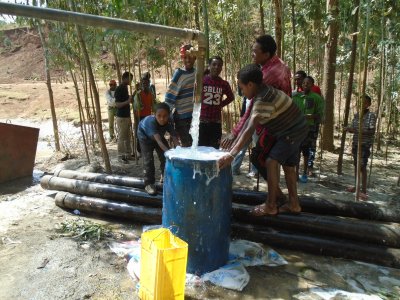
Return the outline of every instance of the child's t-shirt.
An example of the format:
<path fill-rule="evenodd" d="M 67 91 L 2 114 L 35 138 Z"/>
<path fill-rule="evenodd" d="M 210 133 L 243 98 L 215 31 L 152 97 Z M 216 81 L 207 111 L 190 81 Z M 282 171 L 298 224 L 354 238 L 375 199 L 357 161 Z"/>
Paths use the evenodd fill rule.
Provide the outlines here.
<path fill-rule="evenodd" d="M 143 142 L 147 143 L 151 143 L 155 141 L 154 138 L 154 134 L 158 134 L 162 137 L 164 136 L 167 131 L 171 136 L 176 136 L 176 133 L 174 129 L 172 124 L 172 120 L 170 120 L 167 124 L 163 126 L 159 125 L 154 115 L 151 115 L 146 117 L 141 121 L 140 122 L 138 126 L 138 139 Z"/>
<path fill-rule="evenodd" d="M 259 123 L 268 130 L 268 133 L 278 139 L 283 138 L 294 143 L 299 142 L 304 139 L 304 132 L 308 132 L 308 126 L 304 115 L 290 97 L 283 92 L 270 86 L 264 85 L 255 97 L 252 112 L 252 116 L 256 116 L 259 117 Z"/>
<path fill-rule="evenodd" d="M 213 78 L 208 75 L 203 78 L 203 85 L 202 102 L 201 109 L 200 120 L 204 122 L 210 122 L 221 123 L 221 112 L 222 108 L 230 103 L 234 100 L 234 96 L 232 92 L 231 88 L 228 82 L 222 79 L 221 77 Z M 226 99 L 222 100 L 224 95 L 226 95 Z"/>
<path fill-rule="evenodd" d="M 140 117 L 145 117 L 151 115 L 152 111 L 153 99 L 153 95 L 150 90 L 148 93 L 141 91 L 140 94 L 140 96 L 143 106 L 140 112 Z"/>
<path fill-rule="evenodd" d="M 374 140 L 375 129 L 376 123 L 376 114 L 366 109 L 363 115 L 362 126 L 362 145 L 364 145 L 370 147 L 372 144 Z M 352 127 L 354 130 L 353 141 L 353 145 L 358 145 L 359 119 L 359 115 L 360 114 L 356 113 L 352 122 Z"/>

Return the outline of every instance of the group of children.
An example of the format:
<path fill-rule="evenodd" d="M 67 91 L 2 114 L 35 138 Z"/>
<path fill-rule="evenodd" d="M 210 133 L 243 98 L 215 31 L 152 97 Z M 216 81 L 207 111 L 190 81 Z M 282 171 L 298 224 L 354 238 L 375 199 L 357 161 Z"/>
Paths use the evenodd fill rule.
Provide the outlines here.
<path fill-rule="evenodd" d="M 297 195 L 297 185 L 300 151 L 304 157 L 304 171 L 299 180 L 306 182 L 314 157 L 319 128 L 323 118 L 324 104 L 318 87 L 314 85 L 314 79 L 301 70 L 295 73 L 296 90 L 290 91 L 290 71 L 275 54 L 273 37 L 263 36 L 258 38 L 253 49 L 253 59 L 255 64 L 244 67 L 238 72 L 238 84 L 244 95 L 251 100 L 249 107 L 239 125 L 240 129 L 232 137 L 228 137 L 221 141 L 222 133 L 221 110 L 235 99 L 229 83 L 220 77 L 223 65 L 222 57 L 216 56 L 210 58 L 207 71 L 204 75 L 199 132 L 199 146 L 207 146 L 231 150 L 228 154 L 220 159 L 219 163 L 221 168 L 231 164 L 233 160 L 243 148 L 247 148 L 252 135 L 257 132 L 257 145 L 261 150 L 262 161 L 255 157 L 258 169 L 268 181 L 269 198 L 264 204 L 253 209 L 253 215 L 274 215 L 280 212 L 299 213 L 301 209 Z M 155 181 L 155 172 L 153 152 L 156 151 L 160 161 L 161 174 L 163 173 L 165 164 L 164 152 L 178 145 L 189 148 L 193 142 L 189 132 L 192 119 L 195 81 L 195 67 L 196 56 L 191 45 L 184 45 L 179 49 L 184 66 L 175 71 L 165 96 L 165 102 L 155 105 L 155 96 L 149 88 L 149 78 L 142 78 L 142 90 L 134 95 L 134 112 L 139 110 L 137 131 L 137 135 L 144 164 L 145 190 L 150 194 L 156 194 Z M 119 118 L 126 117 L 117 112 L 122 109 L 129 111 L 132 98 L 127 92 L 127 86 L 133 78 L 128 72 L 128 80 L 124 80 L 126 73 L 123 74 L 121 92 L 115 91 L 117 114 L 117 123 L 120 128 Z M 285 198 L 279 187 L 279 165 L 283 166 L 290 199 L 278 207 L 277 201 Z M 167 131 L 172 139 L 169 144 L 164 137 Z M 368 128 L 374 128 L 371 120 Z M 120 150 L 120 139 L 118 139 L 118 150 Z M 354 127 L 348 131 L 357 131 Z M 122 136 L 121 127 L 118 134 Z M 270 48 L 271 38 L 273 42 Z M 363 150 L 366 158 L 367 153 Z"/>

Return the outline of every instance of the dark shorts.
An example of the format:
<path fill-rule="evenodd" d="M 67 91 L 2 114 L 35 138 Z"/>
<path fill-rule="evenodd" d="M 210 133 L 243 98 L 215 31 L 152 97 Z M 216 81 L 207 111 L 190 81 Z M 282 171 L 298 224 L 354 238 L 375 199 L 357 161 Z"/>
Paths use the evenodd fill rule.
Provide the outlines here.
<path fill-rule="evenodd" d="M 370 156 L 371 152 L 371 145 L 362 145 L 361 154 L 361 165 L 362 167 L 366 167 L 368 163 L 368 160 Z M 357 155 L 358 149 L 357 145 L 353 145 L 352 147 L 352 151 L 354 162 L 354 166 L 357 166 Z"/>
<path fill-rule="evenodd" d="M 250 160 L 251 162 L 259 172 L 264 179 L 267 180 L 267 172 L 265 163 L 270 151 L 272 148 L 276 141 L 275 137 L 269 135 L 267 131 L 265 130 L 260 133 L 259 138 L 256 144 L 256 147 L 252 148 L 250 156 Z"/>
<path fill-rule="evenodd" d="M 308 132 L 306 131 L 303 136 L 299 136 L 294 139 L 288 136 L 284 137 L 278 139 L 271 149 L 269 154 L 269 158 L 276 160 L 283 166 L 288 166 L 290 167 L 297 166 L 299 162 L 300 152 L 299 150 L 302 143 Z"/>

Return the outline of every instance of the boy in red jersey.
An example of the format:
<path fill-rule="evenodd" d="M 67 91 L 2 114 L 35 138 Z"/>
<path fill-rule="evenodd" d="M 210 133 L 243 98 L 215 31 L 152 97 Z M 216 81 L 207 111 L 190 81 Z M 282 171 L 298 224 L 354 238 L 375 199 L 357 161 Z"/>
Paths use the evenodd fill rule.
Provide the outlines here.
<path fill-rule="evenodd" d="M 203 88 L 199 130 L 199 146 L 207 146 L 217 148 L 218 150 L 222 134 L 221 114 L 222 108 L 232 102 L 234 98 L 231 88 L 228 82 L 224 80 L 219 76 L 222 70 L 223 62 L 222 58 L 218 56 L 215 56 L 209 59 L 209 69 L 210 73 L 203 78 Z M 224 95 L 226 96 L 225 100 L 223 99 Z"/>

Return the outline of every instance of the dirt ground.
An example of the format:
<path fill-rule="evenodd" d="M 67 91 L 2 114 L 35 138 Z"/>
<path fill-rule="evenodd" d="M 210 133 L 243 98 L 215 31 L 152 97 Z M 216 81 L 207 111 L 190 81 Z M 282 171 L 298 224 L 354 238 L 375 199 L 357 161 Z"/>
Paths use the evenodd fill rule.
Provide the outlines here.
<path fill-rule="evenodd" d="M 101 157 L 91 156 L 92 162 L 89 166 L 84 158 L 79 129 L 73 125 L 77 119 L 75 93 L 71 82 L 53 84 L 62 146 L 72 154 L 72 159 L 61 161 L 66 155 L 54 153 L 47 89 L 39 70 L 41 66 L 37 43 L 34 39 L 20 56 L 16 56 L 21 49 L 14 45 L 14 55 L 0 54 L 0 122 L 10 121 L 15 124 L 41 128 L 33 177 L 0 184 L 0 299 L 138 299 L 136 289 L 138 282 L 129 276 L 125 260 L 112 253 L 108 245 L 113 241 L 136 240 L 140 237 L 143 225 L 115 219 L 98 219 L 94 216 L 76 215 L 54 205 L 54 191 L 43 190 L 38 183 L 44 172 L 52 172 L 57 168 L 98 172 L 103 170 Z M 186 287 L 186 299 L 330 299 L 317 296 L 314 289 L 335 289 L 364 295 L 357 298 L 338 296 L 332 299 L 400 299 L 400 270 L 347 260 L 306 254 L 298 251 L 275 249 L 290 263 L 284 267 L 252 267 L 247 269 L 251 276 L 250 283 L 241 293 L 206 284 Z M 353 182 L 353 170 L 349 144 L 347 143 L 343 176 L 336 175 L 337 154 L 324 152 L 322 161 L 316 160 L 318 176 L 305 184 L 299 184 L 299 194 L 321 198 L 354 201 L 353 195 L 345 192 L 345 188 Z M 398 146 L 390 145 L 387 160 L 382 152 L 375 154 L 369 193 L 371 202 L 394 207 L 399 205 L 400 188 L 395 185 L 400 171 L 400 158 Z M 84 241 L 61 235 L 57 229 L 64 222 L 77 222 L 81 218 L 109 227 L 113 234 L 100 241 Z M 116 143 L 108 143 L 113 173 L 141 177 L 141 162 L 121 166 L 116 157 Z M 245 177 L 248 166 L 247 159 L 240 176 L 234 176 L 234 187 L 254 189 L 257 180 Z M 157 89 L 161 96 L 165 88 L 165 79 L 156 79 Z M 25 70 L 15 65 L 23 59 L 25 63 Z M 106 107 L 102 98 L 103 109 L 102 116 L 106 119 Z M 102 95 L 106 86 L 98 82 Z M 266 185 L 262 182 L 259 190 L 266 191 Z M 108 138 L 107 124 L 104 123 L 105 133 Z M 373 294 L 377 298 L 366 298 Z M 33 52 L 32 57 L 28 56 L 28 52 Z M 27 61 L 37 61 L 31 64 Z"/>

